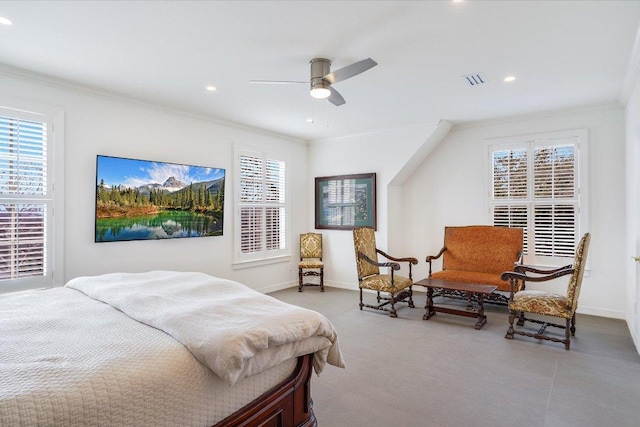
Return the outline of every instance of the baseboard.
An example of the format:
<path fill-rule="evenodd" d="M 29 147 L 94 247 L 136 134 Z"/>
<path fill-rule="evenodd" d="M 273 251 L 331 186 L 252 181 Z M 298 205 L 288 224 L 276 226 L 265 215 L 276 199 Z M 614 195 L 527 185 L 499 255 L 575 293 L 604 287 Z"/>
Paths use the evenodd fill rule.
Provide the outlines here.
<path fill-rule="evenodd" d="M 626 320 L 626 316 L 625 312 L 623 312 L 612 310 L 598 308 L 592 307 L 586 307 L 582 306 L 577 309 L 577 313 L 602 317 Z"/>
<path fill-rule="evenodd" d="M 261 293 L 265 294 L 298 286 L 298 281 L 290 281 L 292 282 L 287 282 L 273 285 L 261 288 L 255 290 Z"/>

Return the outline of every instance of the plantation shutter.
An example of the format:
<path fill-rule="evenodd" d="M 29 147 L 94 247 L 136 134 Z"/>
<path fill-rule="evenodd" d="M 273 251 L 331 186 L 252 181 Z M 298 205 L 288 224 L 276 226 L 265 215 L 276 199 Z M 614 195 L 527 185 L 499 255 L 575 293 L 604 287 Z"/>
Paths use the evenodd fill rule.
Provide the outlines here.
<path fill-rule="evenodd" d="M 490 153 L 492 173 L 491 192 L 491 210 L 493 225 L 498 226 L 524 228 L 524 253 L 539 257 L 573 257 L 578 231 L 579 206 L 578 175 L 578 161 L 579 137 L 522 141 L 521 143 L 499 144 L 491 147 Z"/>
<path fill-rule="evenodd" d="M 524 234 L 523 249 L 526 254 L 528 250 L 528 219 L 529 213 L 528 194 L 528 152 L 526 147 L 502 150 L 492 152 L 492 162 L 493 178 L 492 183 L 493 213 L 493 225 L 498 226 L 517 228 L 523 228 Z"/>
<path fill-rule="evenodd" d="M 240 176 L 240 190 L 239 203 L 240 225 L 240 254 L 255 255 L 251 258 L 276 256 L 286 250 L 286 216 L 287 212 L 286 197 L 286 165 L 284 161 L 269 158 L 262 153 L 243 151 L 239 154 Z"/>
<path fill-rule="evenodd" d="M 558 256 L 570 257 L 574 256 L 577 228 L 577 203 L 575 142 L 547 141 L 537 142 L 533 150 L 534 156 L 534 207 L 535 253 L 542 256 Z"/>
<path fill-rule="evenodd" d="M 48 218 L 52 203 L 48 188 L 47 169 L 48 160 L 47 149 L 47 123 L 27 118 L 4 115 L 4 110 L 0 110 L 0 280 L 12 280 L 46 275 L 48 271 L 47 236 Z M 28 112 L 19 116 L 29 116 Z"/>

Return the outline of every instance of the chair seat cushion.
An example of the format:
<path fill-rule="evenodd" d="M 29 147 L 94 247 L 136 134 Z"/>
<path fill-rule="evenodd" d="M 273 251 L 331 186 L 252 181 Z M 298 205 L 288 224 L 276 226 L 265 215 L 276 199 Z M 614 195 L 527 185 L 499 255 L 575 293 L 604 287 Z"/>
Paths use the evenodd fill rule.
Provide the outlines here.
<path fill-rule="evenodd" d="M 360 288 L 376 290 L 377 291 L 382 291 L 391 293 L 395 293 L 412 285 L 412 281 L 408 278 L 394 274 L 394 286 L 391 285 L 391 275 L 383 274 L 385 275 L 375 275 L 364 278 L 360 283 Z"/>
<path fill-rule="evenodd" d="M 432 274 L 430 278 L 453 282 L 458 282 L 476 284 L 484 284 L 497 286 L 499 291 L 503 291 L 510 292 L 510 285 L 508 281 L 504 281 L 500 279 L 501 274 L 479 272 L 458 270 L 444 270 Z"/>
<path fill-rule="evenodd" d="M 533 290 L 527 290 L 518 292 L 514 294 L 514 301 L 509 303 L 509 310 L 522 311 L 565 318 L 570 318 L 572 314 L 570 309 L 567 305 L 567 300 L 565 296 L 543 291 Z"/>
<path fill-rule="evenodd" d="M 300 262 L 298 266 L 300 268 L 323 268 L 324 265 L 322 261 L 318 258 L 306 258 L 301 261 Z"/>

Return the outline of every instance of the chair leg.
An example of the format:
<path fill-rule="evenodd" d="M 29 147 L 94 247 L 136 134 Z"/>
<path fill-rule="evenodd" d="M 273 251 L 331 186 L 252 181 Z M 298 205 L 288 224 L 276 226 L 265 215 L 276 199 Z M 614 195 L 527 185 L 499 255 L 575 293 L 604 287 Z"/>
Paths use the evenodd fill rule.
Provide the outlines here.
<path fill-rule="evenodd" d="M 299 285 L 298 292 L 302 292 L 303 290 L 303 269 L 301 268 L 299 268 Z"/>
<path fill-rule="evenodd" d="M 570 333 L 571 326 L 570 328 L 571 319 L 566 319 L 565 336 L 565 342 L 564 340 L 565 348 L 566 350 L 570 350 L 570 341 L 571 331 Z"/>
<path fill-rule="evenodd" d="M 519 314 L 519 318 L 516 324 L 519 326 L 524 326 L 525 320 L 525 316 L 523 311 L 522 310 Z"/>
<path fill-rule="evenodd" d="M 513 324 L 516 316 L 516 312 L 514 311 L 510 311 L 509 314 L 509 327 L 507 332 L 505 336 L 506 339 L 513 339 L 514 335 L 514 331 Z"/>
<path fill-rule="evenodd" d="M 377 302 L 380 303 L 381 299 L 380 293 L 381 292 L 377 291 Z"/>
<path fill-rule="evenodd" d="M 360 293 L 360 300 L 359 307 L 362 312 L 362 310 L 364 305 L 363 302 L 363 292 L 362 288 L 359 289 Z"/>
<path fill-rule="evenodd" d="M 411 308 L 415 308 L 414 301 L 413 303 L 412 296 L 412 289 L 411 285 L 408 289 L 409 295 L 408 306 Z"/>
<path fill-rule="evenodd" d="M 324 271 L 322 267 L 320 270 L 320 288 L 321 292 L 324 292 L 324 286 L 323 281 Z"/>
<path fill-rule="evenodd" d="M 395 318 L 399 317 L 397 315 L 397 313 L 395 307 L 395 298 L 394 294 L 390 294 L 390 299 L 389 301 L 391 309 L 390 312 L 390 317 Z"/>
<path fill-rule="evenodd" d="M 571 335 L 574 336 L 575 336 L 576 326 L 575 328 L 576 318 L 575 313 L 574 313 L 571 319 Z"/>

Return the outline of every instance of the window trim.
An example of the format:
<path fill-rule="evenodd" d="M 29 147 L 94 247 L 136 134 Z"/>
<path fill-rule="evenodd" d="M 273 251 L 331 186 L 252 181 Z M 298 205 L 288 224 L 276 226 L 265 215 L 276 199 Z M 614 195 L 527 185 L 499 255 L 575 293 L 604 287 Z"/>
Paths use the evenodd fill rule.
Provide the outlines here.
<path fill-rule="evenodd" d="M 575 138 L 579 139 L 576 144 L 577 149 L 576 176 L 577 205 L 578 211 L 576 222 L 575 246 L 583 234 L 589 230 L 588 169 L 588 129 L 584 128 L 545 132 L 488 139 L 485 142 L 487 167 L 485 168 L 486 204 L 487 223 L 491 225 L 493 220 L 492 185 L 493 173 L 492 152 L 502 149 L 506 150 L 531 144 L 535 145 L 536 141 Z M 524 264 L 552 267 L 567 265 L 572 262 L 573 258 L 567 257 L 537 256 L 531 253 L 524 255 Z M 534 170 L 530 168 L 527 175 L 529 181 Z M 534 159 L 528 159 L 529 167 Z M 529 227 L 533 226 L 530 221 Z"/>
<path fill-rule="evenodd" d="M 291 223 L 290 170 L 289 156 L 284 152 L 277 150 L 258 148 L 234 143 L 234 252 L 232 267 L 234 269 L 239 269 L 285 262 L 289 262 L 291 257 Z M 240 189 L 241 191 L 240 178 L 240 155 L 250 153 L 261 156 L 262 158 L 283 161 L 285 165 L 285 248 L 277 251 L 262 251 L 249 254 L 242 254 L 240 250 L 241 246 Z"/>
<path fill-rule="evenodd" d="M 49 172 L 47 177 L 49 189 L 51 193 L 51 211 L 48 215 L 48 260 L 49 270 L 46 276 L 33 277 L 0 281 L 0 293 L 58 286 L 64 285 L 64 146 L 64 111 L 58 107 L 28 102 L 4 97 L 0 97 L 0 108 L 8 114 L 12 112 L 16 117 L 27 116 L 39 116 L 43 122 L 47 122 L 48 141 L 47 139 L 48 151 L 47 167 Z"/>

